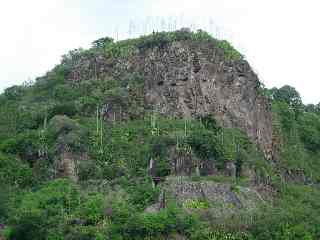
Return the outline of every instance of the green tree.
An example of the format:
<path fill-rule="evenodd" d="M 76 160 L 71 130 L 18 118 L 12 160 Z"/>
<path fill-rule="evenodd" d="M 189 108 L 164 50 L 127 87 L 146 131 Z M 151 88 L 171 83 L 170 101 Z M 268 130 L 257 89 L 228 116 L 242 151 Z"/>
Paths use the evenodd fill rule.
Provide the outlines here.
<path fill-rule="evenodd" d="M 114 42 L 114 39 L 107 37 L 102 38 L 98 39 L 93 42 L 92 41 L 92 45 L 94 48 L 103 49 L 109 44 Z"/>
<path fill-rule="evenodd" d="M 296 90 L 295 88 L 288 85 L 286 85 L 280 88 L 281 89 L 274 88 L 271 90 L 273 99 L 277 101 L 283 101 L 287 103 L 290 106 L 294 108 L 301 107 L 302 105 L 302 101 L 300 95 Z"/>
<path fill-rule="evenodd" d="M 316 112 L 316 105 L 312 104 L 309 104 L 305 106 L 305 111 L 308 112 Z"/>

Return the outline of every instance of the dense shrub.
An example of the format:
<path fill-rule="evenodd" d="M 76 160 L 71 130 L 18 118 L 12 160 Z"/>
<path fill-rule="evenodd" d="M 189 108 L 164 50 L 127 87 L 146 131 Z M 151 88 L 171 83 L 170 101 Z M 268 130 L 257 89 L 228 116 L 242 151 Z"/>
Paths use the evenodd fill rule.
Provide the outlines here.
<path fill-rule="evenodd" d="M 146 177 L 146 178 L 135 181 L 128 179 L 123 178 L 121 181 L 121 186 L 126 190 L 129 195 L 129 199 L 128 200 L 132 205 L 136 206 L 137 209 L 142 210 L 156 202 L 157 202 L 159 195 L 159 191 L 161 191 L 157 188 L 153 188 L 150 178 Z"/>
<path fill-rule="evenodd" d="M 104 215 L 104 196 L 101 194 L 93 194 L 86 197 L 86 198 L 81 205 L 79 209 L 79 216 L 81 219 L 85 219 L 85 223 L 83 224 L 90 225 L 95 225 L 103 219 Z"/>
<path fill-rule="evenodd" d="M 31 166 L 38 158 L 39 142 L 40 140 L 38 131 L 32 130 L 30 130 L 20 134 L 13 138 L 11 138 L 5 141 L 0 144 L 0 150 L 1 150 L 6 153 L 10 154 L 14 154 L 18 155 L 21 159 L 30 163 Z"/>
<path fill-rule="evenodd" d="M 250 235 L 245 232 L 238 232 L 240 233 L 234 232 L 235 233 L 229 232 L 220 231 L 207 227 L 203 227 L 199 229 L 198 230 L 197 228 L 195 232 L 193 232 L 190 239 L 193 240 L 250 240 L 252 239 L 253 240 Z"/>
<path fill-rule="evenodd" d="M 62 64 L 61 65 L 57 65 L 53 70 L 47 73 L 45 77 L 41 77 L 36 79 L 36 82 L 32 89 L 37 96 L 33 96 L 36 97 L 41 97 L 52 96 L 52 89 L 53 89 L 57 86 L 64 83 L 65 77 L 67 73 L 67 71 L 66 67 Z"/>
<path fill-rule="evenodd" d="M 20 205 L 14 212 L 14 214 L 9 218 L 12 223 L 12 231 L 10 239 L 48 239 L 52 233 L 56 232 L 56 234 L 61 233 L 63 224 L 67 215 L 69 214 L 79 206 L 79 191 L 71 184 L 65 180 L 56 180 L 42 186 L 41 188 L 34 192 L 26 193 L 22 200 Z"/>
<path fill-rule="evenodd" d="M 25 88 L 22 86 L 15 86 L 5 89 L 4 94 L 5 97 L 9 100 L 20 100 L 23 95 L 25 91 L 24 92 Z"/>
<path fill-rule="evenodd" d="M 94 48 L 104 49 L 107 45 L 113 43 L 114 39 L 107 37 L 103 38 L 101 38 L 97 40 L 95 40 L 92 44 Z"/>
<path fill-rule="evenodd" d="M 59 84 L 54 87 L 52 91 L 54 92 L 52 94 L 54 99 L 62 103 L 71 101 L 76 99 L 80 97 L 80 91 L 70 84 Z"/>
<path fill-rule="evenodd" d="M 241 60 L 243 59 L 243 55 L 238 52 L 228 41 L 224 40 L 220 40 L 216 42 L 217 47 L 223 50 L 224 56 L 227 60 Z"/>
<path fill-rule="evenodd" d="M 205 128 L 214 132 L 215 133 L 216 133 L 220 132 L 222 128 L 219 125 L 212 114 L 208 114 L 210 115 L 200 116 L 196 118 L 203 124 Z"/>
<path fill-rule="evenodd" d="M 84 146 L 87 142 L 87 135 L 88 133 L 86 129 L 76 121 L 66 116 L 58 115 L 57 115 L 51 119 L 48 125 L 48 130 L 47 128 L 49 138 L 57 143 L 64 144 L 68 145 L 71 149 L 78 150 L 80 151 Z"/>
<path fill-rule="evenodd" d="M 222 161 L 223 161 L 223 150 L 215 134 L 211 132 L 207 131 L 203 131 L 199 130 L 198 132 L 192 132 L 190 136 L 188 137 L 187 142 L 201 159 L 212 159 L 210 160 L 215 161 L 218 163 Z"/>
<path fill-rule="evenodd" d="M 103 42 L 103 39 L 97 41 L 100 46 L 104 46 L 105 51 L 108 57 L 124 57 L 129 55 L 135 47 L 143 51 L 156 47 L 161 49 L 165 47 L 169 44 L 176 41 L 189 41 L 206 42 L 217 48 L 222 50 L 223 55 L 226 60 L 241 60 L 244 58 L 242 54 L 237 51 L 228 41 L 224 40 L 219 40 L 215 39 L 208 33 L 204 31 L 200 30 L 193 32 L 188 29 L 183 29 L 172 32 L 155 32 L 152 34 L 133 39 L 116 42 L 109 41 Z"/>
<path fill-rule="evenodd" d="M 317 115 L 313 113 L 305 113 L 304 115 L 300 117 L 299 122 L 299 132 L 302 140 L 305 145 L 306 148 L 311 151 L 316 152 L 320 150 L 320 117 Z"/>
<path fill-rule="evenodd" d="M 26 187 L 31 185 L 33 180 L 32 175 L 32 169 L 27 165 L 22 163 L 18 160 L 12 156 L 6 155 L 5 155 L 0 152 L 0 180 L 1 184 L 6 184 L 10 186 Z"/>
<path fill-rule="evenodd" d="M 65 102 L 67 103 L 63 103 L 55 105 L 48 109 L 48 117 L 49 119 L 57 115 L 65 115 L 71 117 L 75 115 L 77 113 L 76 108 L 73 102 L 68 102 L 70 103 Z"/>

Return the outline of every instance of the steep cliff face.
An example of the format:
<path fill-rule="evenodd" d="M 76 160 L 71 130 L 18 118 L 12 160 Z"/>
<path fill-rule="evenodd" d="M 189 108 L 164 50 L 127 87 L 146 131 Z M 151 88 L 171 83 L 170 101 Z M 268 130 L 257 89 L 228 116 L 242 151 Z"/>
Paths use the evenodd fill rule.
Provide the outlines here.
<path fill-rule="evenodd" d="M 119 79 L 124 77 L 129 73 L 137 73 L 144 77 L 144 108 L 152 109 L 168 116 L 191 118 L 211 114 L 225 127 L 233 127 L 243 129 L 251 139 L 257 143 L 268 159 L 272 154 L 272 123 L 270 107 L 264 97 L 258 94 L 259 86 L 259 79 L 245 60 L 226 60 L 222 49 L 206 43 L 187 40 L 185 41 L 174 41 L 164 45 L 142 49 L 135 48 L 126 57 L 108 58 L 103 55 L 86 57 L 79 59 L 74 63 L 68 76 L 69 81 L 75 82 L 95 78 L 102 79 L 108 77 Z"/>
<path fill-rule="evenodd" d="M 259 96 L 257 92 L 257 85 L 258 81 L 257 77 L 251 69 L 247 62 L 224 62 L 219 53 L 212 50 L 205 46 L 192 46 L 191 44 L 175 43 L 163 50 L 155 49 L 150 50 L 145 57 L 140 57 L 144 71 L 144 75 L 146 79 L 145 92 L 145 99 L 147 104 L 152 106 L 163 114 L 190 117 L 211 114 L 221 123 L 226 127 L 236 127 L 242 129 L 255 141 L 259 144 L 266 155 L 270 154 L 272 135 L 272 129 L 271 114 L 268 109 L 268 106 L 263 97 Z"/>

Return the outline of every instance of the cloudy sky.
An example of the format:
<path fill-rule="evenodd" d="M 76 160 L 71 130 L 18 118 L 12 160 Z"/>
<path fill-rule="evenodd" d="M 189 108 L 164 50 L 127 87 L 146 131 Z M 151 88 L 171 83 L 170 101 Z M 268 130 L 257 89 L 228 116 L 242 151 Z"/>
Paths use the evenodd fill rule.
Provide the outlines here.
<path fill-rule="evenodd" d="M 177 28 L 181 25 L 187 25 L 196 28 L 204 28 L 213 32 L 217 37 L 226 38 L 242 51 L 267 87 L 280 86 L 287 84 L 294 86 L 301 94 L 305 103 L 320 103 L 320 81 L 318 73 L 320 50 L 320 4 L 318 0 L 208 0 L 119 0 L 115 1 L 107 0 L 31 0 L 27 1 L 17 0 L 1 0 L 0 5 L 0 91 L 7 87 L 32 79 L 43 74 L 59 62 L 61 56 L 69 50 L 80 47 L 89 47 L 91 42 L 96 39 L 107 35 L 119 39 L 136 35 L 148 31 L 152 31 L 152 26 L 156 26 L 163 19 L 167 22 L 176 22 Z"/>

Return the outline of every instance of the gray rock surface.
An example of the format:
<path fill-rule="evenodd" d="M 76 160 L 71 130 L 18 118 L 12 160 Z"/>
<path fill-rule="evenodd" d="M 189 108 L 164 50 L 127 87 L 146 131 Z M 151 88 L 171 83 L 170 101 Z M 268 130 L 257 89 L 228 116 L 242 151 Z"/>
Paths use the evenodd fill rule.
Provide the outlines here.
<path fill-rule="evenodd" d="M 245 60 L 233 61 L 226 61 L 223 55 L 223 51 L 205 42 L 201 43 L 188 40 L 188 41 L 173 42 L 160 48 L 156 47 L 149 49 L 132 51 L 128 56 L 115 59 L 110 59 L 102 55 L 98 56 L 79 59 L 74 63 L 68 79 L 73 82 L 96 78 L 103 79 L 110 76 L 116 79 L 121 79 L 132 73 L 138 73 L 145 78 L 144 95 L 144 103 L 146 108 L 156 110 L 165 115 L 191 118 L 200 115 L 212 114 L 223 126 L 239 128 L 245 131 L 252 140 L 256 142 L 267 158 L 272 158 L 272 124 L 271 113 L 269 104 L 263 96 L 259 95 L 259 79 Z"/>
<path fill-rule="evenodd" d="M 219 215 L 224 215 L 234 213 L 240 211 L 254 211 L 260 203 L 264 201 L 256 190 L 252 188 L 239 186 L 234 186 L 227 183 L 219 183 L 211 181 L 192 181 L 185 177 L 171 177 L 162 185 L 162 189 L 166 192 L 166 198 L 168 199 L 172 198 L 179 204 L 183 206 L 186 202 L 191 200 L 199 202 L 203 202 L 207 203 L 207 208 Z"/>

